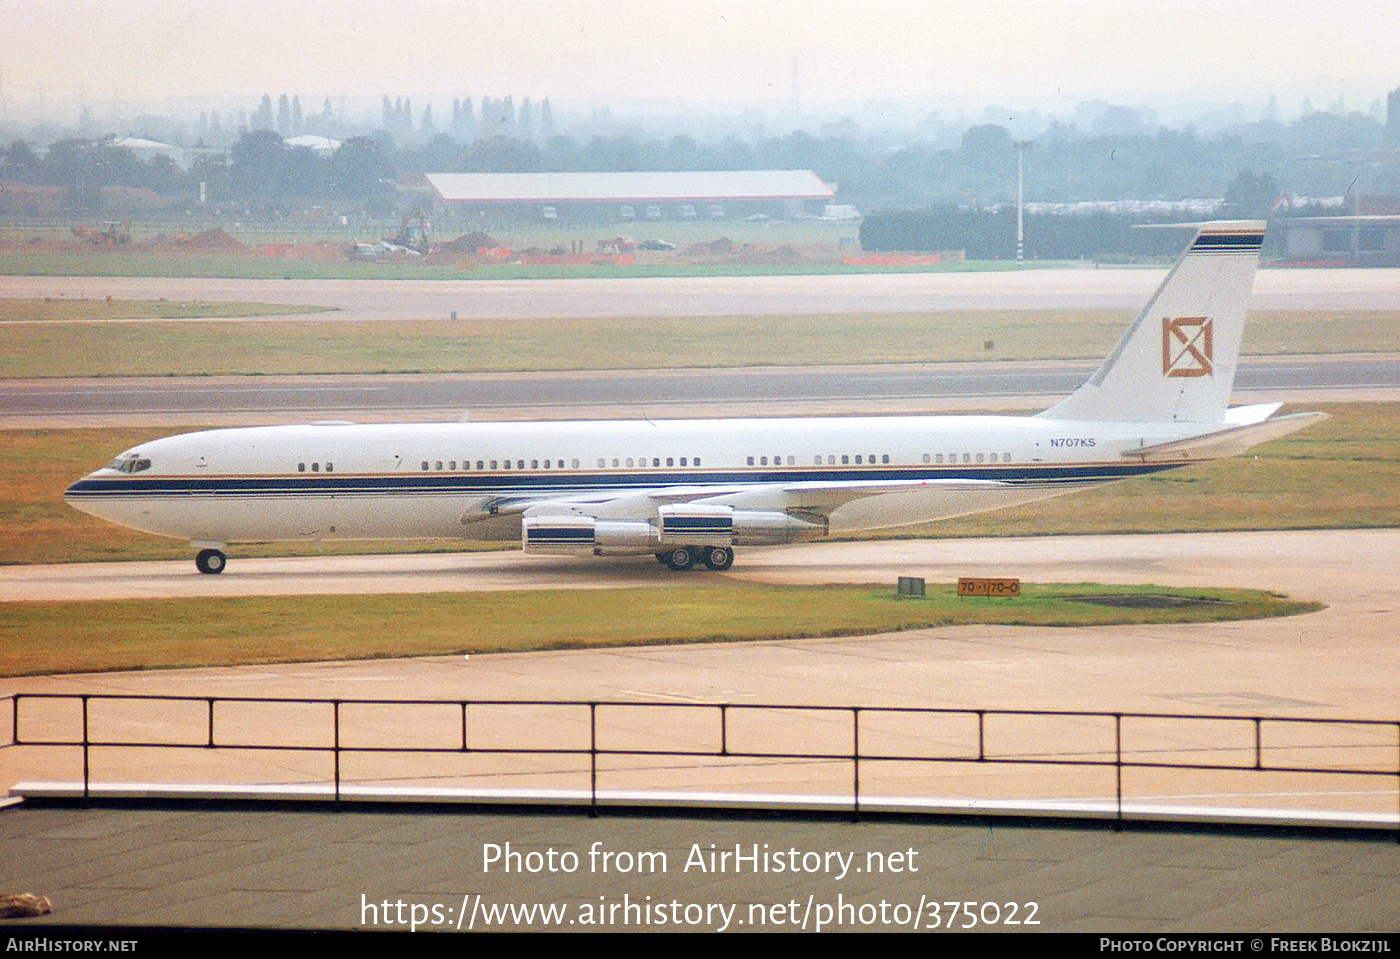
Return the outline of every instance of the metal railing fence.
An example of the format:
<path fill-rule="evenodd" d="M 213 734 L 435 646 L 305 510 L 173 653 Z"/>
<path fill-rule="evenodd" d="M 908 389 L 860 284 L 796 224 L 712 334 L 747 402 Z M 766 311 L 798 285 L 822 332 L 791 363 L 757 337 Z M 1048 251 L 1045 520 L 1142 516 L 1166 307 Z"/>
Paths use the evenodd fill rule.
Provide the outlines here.
<path fill-rule="evenodd" d="M 1125 817 L 1124 770 L 1165 770 L 1373 777 L 1391 778 L 1396 783 L 1397 835 L 1400 839 L 1400 721 L 1319 717 L 936 707 L 806 705 L 767 703 L 710 703 L 598 700 L 302 698 L 272 697 L 53 693 L 16 693 L 0 698 L 0 715 L 9 714 L 10 737 L 0 747 L 65 747 L 82 749 L 84 800 L 90 800 L 92 751 L 108 748 L 302 752 L 327 753 L 333 761 L 328 778 L 336 804 L 342 802 L 342 755 L 353 754 L 552 756 L 588 756 L 590 813 L 599 810 L 599 758 L 634 757 L 849 763 L 850 767 L 850 808 L 856 818 L 861 814 L 861 770 L 874 764 L 899 763 L 1113 769 L 1115 785 L 1115 820 Z M 446 707 L 460 713 L 460 731 L 449 745 L 361 745 L 346 741 L 342 724 L 347 712 L 358 707 Z M 587 719 L 587 745 L 477 744 L 470 736 L 469 711 L 484 707 L 576 710 Z M 328 743 L 236 741 L 219 736 L 218 707 L 237 705 L 325 707 L 330 736 Z M 202 704 L 201 741 L 165 739 L 107 739 L 94 736 L 92 706 L 98 703 L 148 704 Z M 676 749 L 655 743 L 663 734 L 652 732 L 650 745 L 612 746 L 600 742 L 599 718 L 619 709 L 669 712 L 688 710 L 713 714 L 712 745 Z M 1003 753 L 990 746 L 988 721 L 1013 717 L 1099 722 L 1112 731 L 1111 746 L 1083 745 L 1068 753 L 1042 752 Z M 962 750 L 902 752 L 862 750 L 862 733 L 875 719 L 889 718 L 965 718 L 976 730 Z M 820 717 L 850 731 L 845 748 L 769 749 L 747 742 L 734 743 L 733 716 L 769 717 L 778 713 Z M 1270 755 L 1303 750 L 1362 748 L 1374 753 L 1391 748 L 1378 740 L 1367 743 L 1266 743 L 1266 730 L 1394 730 L 1394 763 L 1315 765 L 1265 761 Z M 1196 743 L 1190 751 L 1248 753 L 1249 761 L 1151 759 L 1152 752 L 1182 753 L 1186 746 L 1125 750 L 1124 732 L 1139 723 L 1173 723 L 1175 736 L 1194 736 L 1202 724 L 1243 725 L 1252 746 L 1228 742 Z M 80 707 L 80 736 L 66 738 L 23 736 L 24 704 L 72 702 Z"/>

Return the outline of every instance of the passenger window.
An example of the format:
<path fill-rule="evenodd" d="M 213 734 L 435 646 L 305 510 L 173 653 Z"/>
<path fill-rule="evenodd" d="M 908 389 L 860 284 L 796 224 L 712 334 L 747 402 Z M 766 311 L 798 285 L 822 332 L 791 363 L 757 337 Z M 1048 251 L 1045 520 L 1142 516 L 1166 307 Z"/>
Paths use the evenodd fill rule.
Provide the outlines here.
<path fill-rule="evenodd" d="M 1008 452 L 1003 454 L 1003 462 L 1011 462 L 1011 454 Z"/>
<path fill-rule="evenodd" d="M 747 465 L 754 466 L 754 456 L 747 456 Z"/>
<path fill-rule="evenodd" d="M 680 464 L 683 468 L 688 465 L 687 457 L 680 457 Z"/>
<path fill-rule="evenodd" d="M 990 463 L 998 463 L 998 454 L 994 452 L 990 454 Z"/>
<path fill-rule="evenodd" d="M 699 457 L 695 457 L 694 460 L 693 465 L 697 467 L 701 465 L 701 461 Z"/>
<path fill-rule="evenodd" d="M 440 471 L 442 470 L 444 465 L 442 461 L 435 461 L 435 470 Z"/>
<path fill-rule="evenodd" d="M 577 469 L 579 466 L 579 461 L 576 459 L 572 459 L 572 468 Z"/>
<path fill-rule="evenodd" d="M 787 465 L 794 465 L 795 461 L 793 456 L 789 455 L 787 458 Z"/>
<path fill-rule="evenodd" d="M 926 464 L 930 463 L 931 458 L 929 454 L 923 454 L 922 459 L 922 463 Z"/>
<path fill-rule="evenodd" d="M 985 460 L 984 454 L 979 452 L 976 456 L 976 462 L 980 464 L 984 462 Z"/>
<path fill-rule="evenodd" d="M 961 455 L 963 463 L 971 463 L 971 454 L 965 453 Z"/>
<path fill-rule="evenodd" d="M 888 464 L 890 460 L 889 455 L 885 454 L 886 455 L 882 455 L 882 463 Z"/>
<path fill-rule="evenodd" d="M 313 472 L 319 472 L 319 463 L 313 462 L 311 467 Z"/>
<path fill-rule="evenodd" d="M 841 462 L 843 466 L 849 464 L 849 455 L 844 453 L 841 457 Z"/>
<path fill-rule="evenodd" d="M 298 472 L 306 472 L 306 464 L 303 462 L 298 463 Z"/>
<path fill-rule="evenodd" d="M 423 461 L 420 468 L 424 471 L 427 471 L 429 468 L 429 461 Z"/>
<path fill-rule="evenodd" d="M 326 472 L 333 472 L 333 464 L 329 462 L 325 466 Z"/>
<path fill-rule="evenodd" d="M 768 465 L 768 456 L 760 456 L 760 465 Z"/>
<path fill-rule="evenodd" d="M 666 465 L 669 467 L 674 465 L 674 459 L 671 457 L 666 457 Z"/>
<path fill-rule="evenodd" d="M 449 470 L 456 471 L 456 461 L 449 461 Z"/>
<path fill-rule="evenodd" d="M 498 461 L 494 460 L 490 461 L 490 470 L 498 470 Z"/>

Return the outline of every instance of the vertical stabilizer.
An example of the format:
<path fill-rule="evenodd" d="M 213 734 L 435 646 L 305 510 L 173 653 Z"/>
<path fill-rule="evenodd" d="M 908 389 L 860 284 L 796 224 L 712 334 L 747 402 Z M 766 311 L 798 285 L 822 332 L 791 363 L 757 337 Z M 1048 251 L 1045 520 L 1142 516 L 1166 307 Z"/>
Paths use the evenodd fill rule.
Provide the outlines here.
<path fill-rule="evenodd" d="M 1200 224 L 1196 237 L 1097 372 L 1072 395 L 1039 415 L 1066 420 L 1213 423 L 1222 421 L 1231 396 L 1250 291 L 1265 230 L 1264 221 L 1224 221 Z"/>

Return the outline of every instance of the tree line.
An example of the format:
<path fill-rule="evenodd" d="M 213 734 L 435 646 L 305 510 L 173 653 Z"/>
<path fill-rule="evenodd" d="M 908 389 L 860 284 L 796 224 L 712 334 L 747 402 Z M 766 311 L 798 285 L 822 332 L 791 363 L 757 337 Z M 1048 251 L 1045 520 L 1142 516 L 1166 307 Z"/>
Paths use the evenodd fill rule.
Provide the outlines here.
<path fill-rule="evenodd" d="M 240 202 L 270 201 L 286 206 L 330 202 L 381 212 L 396 204 L 397 186 L 421 184 L 426 172 L 502 172 L 811 169 L 861 211 L 942 209 L 948 203 L 984 209 L 1016 198 L 1016 153 L 1008 129 L 994 123 L 972 126 L 953 144 L 914 136 L 863 136 L 855 126 L 838 124 L 819 136 L 801 131 L 779 135 L 728 136 L 706 144 L 684 135 L 656 139 L 634 134 L 550 137 L 542 141 L 506 135 L 458 138 L 445 131 L 424 142 L 401 146 L 385 131 L 349 138 L 330 155 L 288 146 L 277 132 L 261 129 L 244 132 L 226 155 L 198 155 L 187 171 L 160 157 L 144 162 L 106 140 L 63 139 L 39 154 L 20 140 L 0 152 L 0 179 L 83 188 L 111 185 L 141 186 L 183 202 L 196 195 L 203 181 L 212 200 Z M 1286 125 L 1274 119 L 1244 124 L 1211 136 L 1164 128 L 1150 133 L 1089 135 L 1052 123 L 1024 154 L 1027 201 L 1072 202 L 1087 200 L 1218 198 L 1236 186 L 1243 170 L 1270 190 L 1309 197 L 1339 196 L 1347 192 L 1392 192 L 1400 174 L 1400 155 L 1386 127 L 1369 115 L 1314 112 Z M 872 231 L 904 230 L 904 219 L 888 218 Z"/>

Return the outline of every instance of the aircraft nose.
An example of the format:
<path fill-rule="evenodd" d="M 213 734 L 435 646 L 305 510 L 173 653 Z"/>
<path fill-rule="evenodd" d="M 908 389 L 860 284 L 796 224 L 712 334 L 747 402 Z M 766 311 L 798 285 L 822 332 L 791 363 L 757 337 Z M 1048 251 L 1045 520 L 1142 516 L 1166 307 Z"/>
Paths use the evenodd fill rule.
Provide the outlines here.
<path fill-rule="evenodd" d="M 84 512 L 92 512 L 88 507 L 88 498 L 84 495 L 92 490 L 92 478 L 94 474 L 90 474 L 70 484 L 63 493 L 63 499 L 69 506 Z"/>

